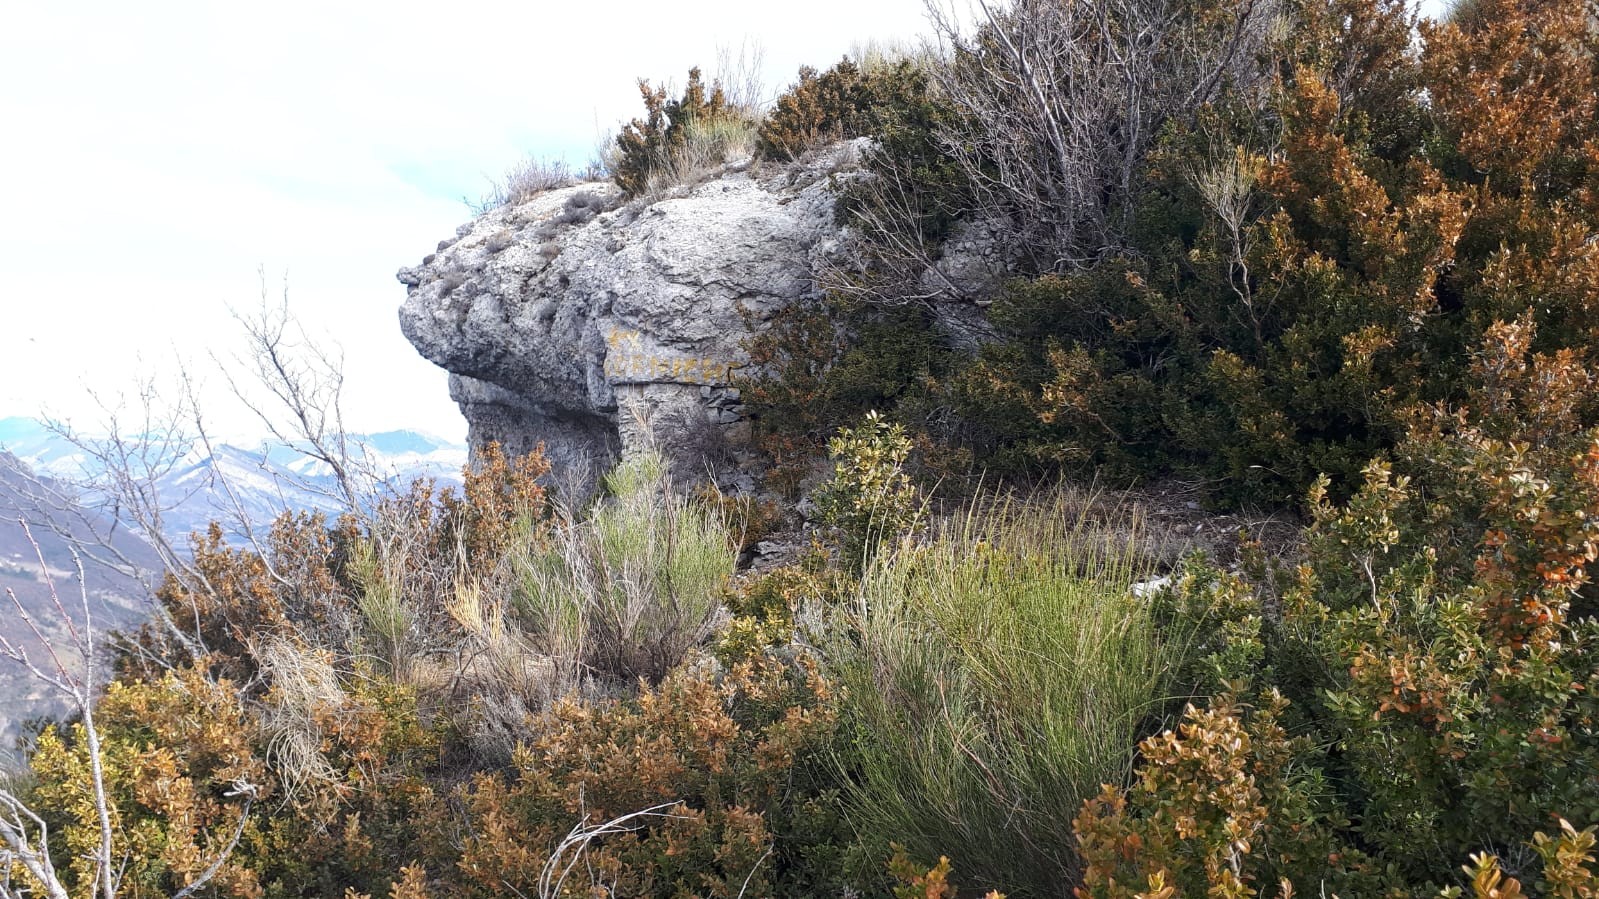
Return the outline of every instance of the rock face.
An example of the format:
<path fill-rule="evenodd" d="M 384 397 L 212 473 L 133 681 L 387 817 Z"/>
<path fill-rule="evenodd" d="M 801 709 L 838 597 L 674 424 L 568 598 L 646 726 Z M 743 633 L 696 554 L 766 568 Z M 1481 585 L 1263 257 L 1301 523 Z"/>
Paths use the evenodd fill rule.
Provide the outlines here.
<path fill-rule="evenodd" d="M 831 175 L 848 171 L 858 148 L 845 143 L 803 165 L 761 173 L 744 164 L 662 199 L 628 201 L 609 183 L 588 183 L 544 193 L 526 202 L 492 211 L 463 227 L 418 266 L 397 273 L 409 292 L 399 314 L 403 332 L 425 357 L 451 372 L 450 390 L 467 419 L 474 448 L 496 439 L 511 452 L 526 452 L 542 442 L 561 483 L 581 495 L 614 460 L 654 440 L 680 470 L 711 474 L 727 486 L 750 481 L 747 455 L 739 449 L 748 432 L 731 378 L 746 364 L 743 341 L 785 306 L 815 298 L 817 269 L 848 255 L 848 236 L 836 222 Z"/>

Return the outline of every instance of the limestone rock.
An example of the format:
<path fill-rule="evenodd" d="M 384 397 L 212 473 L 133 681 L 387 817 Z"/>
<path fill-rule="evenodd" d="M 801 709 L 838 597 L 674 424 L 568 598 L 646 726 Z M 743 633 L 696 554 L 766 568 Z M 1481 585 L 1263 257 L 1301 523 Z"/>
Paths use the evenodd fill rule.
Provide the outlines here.
<path fill-rule="evenodd" d="M 679 468 L 718 467 L 748 482 L 737 439 L 748 430 L 731 376 L 747 364 L 743 341 L 786 306 L 816 297 L 815 272 L 844 255 L 850 236 L 836 221 L 830 177 L 859 150 L 846 143 L 800 165 L 762 173 L 746 163 L 731 166 L 716 177 L 659 199 L 626 201 L 609 183 L 586 183 L 545 193 L 523 203 L 491 211 L 463 227 L 417 267 L 402 269 L 397 276 L 409 291 L 399 315 L 403 332 L 425 357 L 451 372 L 451 391 L 468 421 L 474 448 L 495 439 L 516 453 L 542 443 L 558 474 L 579 495 L 616 459 L 655 438 Z"/>

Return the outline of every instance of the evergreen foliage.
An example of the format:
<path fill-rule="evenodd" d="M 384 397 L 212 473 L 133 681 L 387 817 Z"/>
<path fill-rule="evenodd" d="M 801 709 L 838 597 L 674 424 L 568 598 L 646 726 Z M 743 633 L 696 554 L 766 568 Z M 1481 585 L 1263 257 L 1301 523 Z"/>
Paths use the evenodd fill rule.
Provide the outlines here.
<path fill-rule="evenodd" d="M 669 97 L 667 85 L 651 87 L 648 81 L 641 79 L 638 86 L 646 111 L 645 117 L 635 119 L 622 129 L 616 138 L 618 155 L 612 166 L 612 179 L 631 196 L 647 193 L 653 174 L 672 165 L 674 157 L 684 152 L 696 128 L 709 128 L 738 115 L 719 84 L 705 85 L 700 68 L 689 69 L 687 82 L 680 97 Z"/>
<path fill-rule="evenodd" d="M 1378 462 L 1367 467 L 1361 488 L 1343 505 L 1327 500 L 1323 483 L 1310 495 L 1314 516 L 1304 565 L 1281 572 L 1275 616 L 1260 601 L 1268 592 L 1236 580 L 1227 588 L 1243 599 L 1228 641 L 1250 645 L 1218 669 L 1218 692 L 1205 707 L 1191 707 L 1181 727 L 1144 743 L 1142 775 L 1126 793 L 1112 788 L 1086 805 L 1077 822 L 1089 867 L 1087 895 L 1126 896 L 1157 880 L 1182 892 L 1240 896 L 1305 892 L 1322 885 L 1342 895 L 1424 895 L 1472 887 L 1480 895 L 1581 895 L 1595 877 L 1588 824 L 1599 819 L 1599 795 L 1589 774 L 1599 759 L 1593 692 L 1599 681 L 1588 573 L 1599 553 L 1592 517 L 1599 508 L 1599 431 L 1578 429 L 1537 447 L 1515 440 L 1561 419 L 1522 386 L 1492 390 L 1495 417 L 1478 404 L 1450 410 L 1406 441 L 1404 455 L 1427 461 L 1426 487 Z M 1499 330 L 1499 350 L 1477 364 L 1505 372 L 1507 384 L 1566 378 L 1571 360 L 1527 354 L 1527 333 Z M 1142 848 L 1135 859 L 1120 849 L 1131 841 Z M 1203 581 L 1184 580 L 1176 592 L 1190 592 Z M 1481 892 L 1502 878 L 1502 894 Z M 1469 885 L 1458 876 L 1468 854 Z"/>
<path fill-rule="evenodd" d="M 1594 180 L 1595 37 L 1591 2 L 1514 4 L 1419 29 L 1407 5 L 1396 0 L 1307 2 L 1267 48 L 1280 74 L 1271 85 L 1225 90 L 1189 116 L 1168 119 L 1137 164 L 1139 188 L 1126 199 L 1128 227 L 1114 251 L 1012 280 L 994 299 L 988 319 L 995 333 L 975 356 L 905 390 L 894 377 L 880 383 L 906 407 L 871 403 L 922 436 L 967 449 L 1003 473 L 1048 469 L 1094 470 L 1129 480 L 1172 475 L 1212 485 L 1215 502 L 1280 504 L 1296 500 L 1321 473 L 1331 477 L 1335 495 L 1348 495 L 1370 457 L 1393 450 L 1419 409 L 1459 399 L 1472 383 L 1467 361 L 1493 325 L 1532 312 L 1541 350 L 1571 349 L 1592 366 L 1596 274 Z M 900 233 L 877 242 L 893 249 L 859 289 L 868 306 L 936 305 L 921 276 L 938 254 L 939 222 L 974 213 L 973 182 L 946 187 L 949 170 L 920 166 L 924 150 L 937 159 L 963 134 L 989 124 L 945 112 L 907 130 L 886 129 L 879 159 L 893 189 L 851 206 L 867 235 L 887 234 L 883 210 L 896 211 Z M 845 344 L 811 374 L 820 394 L 832 393 L 833 365 L 867 343 L 848 320 L 836 319 Z M 913 148 L 894 158 L 895 137 Z"/>
<path fill-rule="evenodd" d="M 867 133 L 868 102 L 864 93 L 866 77 L 848 57 L 820 75 L 810 67 L 801 67 L 798 81 L 779 97 L 773 109 L 767 114 L 758 131 L 759 151 L 762 156 L 777 160 L 792 160 L 810 148 Z"/>
<path fill-rule="evenodd" d="M 919 509 L 916 490 L 903 469 L 912 447 L 902 427 L 889 424 L 872 411 L 857 428 L 845 428 L 828 445 L 835 467 L 833 477 L 817 491 L 816 500 L 821 518 L 838 533 L 842 562 L 851 571 L 862 571 L 886 542 L 906 535 L 914 526 Z"/>

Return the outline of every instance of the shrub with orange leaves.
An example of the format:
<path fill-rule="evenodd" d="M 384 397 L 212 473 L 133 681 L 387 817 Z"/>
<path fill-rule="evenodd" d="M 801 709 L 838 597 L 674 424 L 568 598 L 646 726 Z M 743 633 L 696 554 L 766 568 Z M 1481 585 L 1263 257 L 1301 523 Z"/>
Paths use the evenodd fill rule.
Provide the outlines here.
<path fill-rule="evenodd" d="M 1599 762 L 1599 734 L 1592 726 L 1599 712 L 1599 631 L 1589 614 L 1572 614 L 1593 556 L 1593 516 L 1599 509 L 1593 474 L 1599 431 L 1533 451 L 1478 434 L 1455 435 L 1458 481 L 1430 483 L 1430 497 L 1415 486 L 1385 487 L 1375 473 L 1351 503 L 1370 503 L 1365 515 L 1323 510 L 1318 562 L 1301 585 L 1304 606 L 1327 616 L 1301 635 L 1318 646 L 1329 672 L 1324 703 L 1326 732 L 1340 745 L 1365 835 L 1410 878 L 1446 884 L 1450 869 L 1442 863 L 1480 847 L 1524 844 L 1555 815 L 1588 822 L 1599 816 L 1599 794 L 1584 771 Z M 1465 531 L 1479 533 L 1474 554 L 1446 548 Z M 1388 539 L 1364 539 L 1379 516 L 1393 522 Z M 1429 531 L 1424 522 L 1437 516 L 1450 526 Z"/>
<path fill-rule="evenodd" d="M 381 500 L 367 517 L 347 515 L 330 524 L 320 513 L 285 513 L 275 520 L 263 544 L 246 548 L 230 545 L 217 524 L 192 538 L 192 564 L 182 571 L 169 573 L 155 596 L 169 618 L 206 657 L 213 670 L 242 684 L 255 682 L 254 644 L 289 637 L 339 653 L 373 639 L 373 609 L 363 599 L 381 591 L 409 607 L 403 610 L 423 646 L 413 649 L 420 654 L 455 641 L 439 632 L 451 628 L 447 604 L 458 583 L 503 578 L 502 561 L 517 543 L 536 543 L 550 513 L 540 480 L 550 467 L 538 451 L 511 461 L 492 442 L 478 450 L 476 464 L 464 470 L 461 492 L 448 488 L 435 495 L 432 484 L 421 480 L 399 495 Z M 184 647 L 169 646 L 153 626 L 134 638 L 118 662 L 128 674 L 158 675 L 163 663 L 184 659 Z"/>
<path fill-rule="evenodd" d="M 121 852 L 126 860 L 123 895 L 171 895 L 222 851 L 240 812 L 242 791 L 273 800 L 255 804 L 214 887 L 226 895 L 336 895 L 347 889 L 385 891 L 393 880 L 396 853 L 432 845 L 417 861 L 448 869 L 448 846 L 422 840 L 422 827 L 441 813 L 434 792 L 446 748 L 459 740 L 453 717 L 423 711 L 443 704 L 449 684 L 376 651 L 384 603 L 391 603 L 416 656 L 427 657 L 459 646 L 467 637 L 445 611 L 447 591 L 464 584 L 509 587 L 502 560 L 512 549 L 538 542 L 546 510 L 538 479 L 548 468 L 537 454 L 511 463 L 493 445 L 481 451 L 460 495 L 419 484 L 362 519 L 350 515 L 331 525 L 320 515 L 284 514 L 273 525 L 258 551 L 227 545 L 218 527 L 195 537 L 191 566 L 168 577 L 156 597 L 199 654 L 198 658 L 150 628 L 126 642 L 98 713 Z M 66 730 L 46 732 L 30 761 L 40 783 L 31 798 L 53 816 L 52 829 L 76 839 L 91 829 L 83 743 Z"/>
<path fill-rule="evenodd" d="M 194 879 L 222 854 L 249 805 L 246 792 L 271 793 L 265 766 L 250 739 L 252 730 L 233 686 L 196 669 L 183 669 L 149 683 L 112 683 L 96 710 L 114 836 L 114 857 L 123 861 L 120 895 L 135 899 L 171 895 Z M 96 882 L 92 847 L 99 843 L 99 823 L 93 801 L 88 750 L 81 726 L 44 731 L 29 762 L 37 783 L 30 800 L 49 817 L 59 857 L 72 859 L 61 875 L 68 888 L 91 893 Z M 209 887 L 224 897 L 262 896 L 261 877 L 241 858 L 229 858 Z"/>
<path fill-rule="evenodd" d="M 509 773 L 483 772 L 462 790 L 464 846 L 458 867 L 467 895 L 497 896 L 511 890 L 532 896 L 554 871 L 565 878 L 558 895 L 673 896 L 813 896 L 840 889 L 843 824 L 825 772 L 824 753 L 834 729 L 836 697 L 814 661 L 803 657 L 791 664 L 762 655 L 718 674 L 708 659 L 677 671 L 657 688 L 643 688 L 637 698 L 590 704 L 562 702 L 536 723 L 533 738 L 515 753 Z"/>
<path fill-rule="evenodd" d="M 1599 627 L 1586 594 L 1599 524 L 1599 432 L 1556 427 L 1566 413 L 1560 403 L 1540 404 L 1539 385 L 1570 380 L 1570 355 L 1529 353 L 1530 331 L 1501 328 L 1476 361 L 1477 370 L 1497 369 L 1497 386 L 1457 407 L 1428 409 L 1399 453 L 1417 476 L 1396 475 L 1388 463 L 1370 463 L 1361 488 L 1345 503 L 1330 502 L 1322 485 L 1310 497 L 1313 521 L 1302 563 L 1292 570 L 1254 669 L 1234 669 L 1238 685 L 1264 697 L 1279 688 L 1294 701 L 1278 709 L 1305 742 L 1292 749 L 1251 732 L 1235 701 L 1223 695 L 1176 730 L 1145 743 L 1139 779 L 1125 796 L 1114 788 L 1085 810 L 1077 825 L 1090 865 L 1088 895 L 1136 895 L 1155 875 L 1183 890 L 1219 889 L 1229 896 L 1324 888 L 1342 895 L 1425 894 L 1453 885 L 1485 895 L 1560 894 L 1555 882 L 1578 883 L 1583 849 L 1557 853 L 1542 832 L 1556 817 L 1582 823 L 1599 820 L 1599 795 L 1591 775 L 1599 761 Z M 1469 855 L 1517 846 L 1515 878 L 1480 857 L 1461 882 L 1458 867 Z M 1252 834 L 1290 834 L 1319 848 L 1274 858 Z M 1277 745 L 1283 765 L 1272 775 L 1256 759 L 1263 745 Z M 1300 801 L 1285 808 L 1263 795 L 1269 783 Z M 1537 447 L 1513 438 L 1518 432 L 1546 434 Z M 1204 583 L 1188 578 L 1177 589 Z"/>
<path fill-rule="evenodd" d="M 989 465 L 1022 472 L 1041 465 L 1140 479 L 1178 473 L 1213 484 L 1219 500 L 1280 504 L 1297 498 L 1323 473 L 1339 498 L 1354 492 L 1366 462 L 1402 442 L 1415 406 L 1461 400 L 1477 383 L 1470 356 L 1496 326 L 1526 316 L 1537 329 L 1537 352 L 1565 352 L 1589 370 L 1599 365 L 1599 150 L 1596 0 L 1481 0 L 1440 22 L 1419 24 L 1412 4 L 1397 0 L 1314 0 L 1300 4 L 1265 50 L 1279 74 L 1272 88 L 1235 92 L 1164 126 L 1161 139 L 1136 163 L 1129 246 L 1067 266 L 1027 272 L 1000 290 L 986 317 L 994 333 L 972 359 L 886 395 L 903 407 L 899 418 L 940 422 L 933 436 L 975 449 Z M 1599 405 L 1590 384 L 1549 385 L 1560 403 L 1573 391 L 1583 426 L 1599 425 Z"/>
<path fill-rule="evenodd" d="M 419 725 L 412 696 L 374 681 L 343 694 L 341 704 L 306 710 L 319 720 L 320 744 L 314 748 L 326 772 L 314 781 L 291 783 L 278 755 L 282 748 L 263 725 L 256 708 L 233 684 L 204 669 L 185 667 L 151 680 L 122 679 L 110 684 L 97 709 L 117 857 L 122 860 L 120 896 L 171 896 L 221 857 L 226 860 L 208 889 L 219 896 L 337 895 L 348 887 L 381 891 L 394 879 L 393 855 L 424 844 L 420 826 L 436 803 L 426 781 L 437 761 L 437 737 Z M 37 784 L 30 799 L 49 813 L 53 834 L 78 850 L 98 839 L 98 822 L 92 804 L 86 747 L 79 728 L 45 731 L 29 761 Z M 91 857 L 76 851 L 68 882 L 91 883 Z"/>
<path fill-rule="evenodd" d="M 936 865 L 925 870 L 910 859 L 903 847 L 896 845 L 892 846 L 893 854 L 888 863 L 889 872 L 898 882 L 894 889 L 894 899 L 955 899 L 956 892 L 948 880 L 952 867 L 947 857 L 941 857 Z"/>
<path fill-rule="evenodd" d="M 1534 894 L 1565 899 L 1586 899 L 1599 895 L 1599 871 L 1595 871 L 1595 827 L 1590 826 L 1579 831 L 1562 817 L 1557 835 L 1541 831 L 1534 836 L 1533 847 L 1543 866 Z M 1476 899 L 1518 899 L 1525 894 L 1518 878 L 1506 876 L 1499 857 L 1483 851 L 1472 856 L 1471 863 L 1463 868 L 1470 879 L 1471 894 Z M 1446 897 L 1459 897 L 1466 894 L 1458 887 L 1450 887 L 1439 895 Z"/>
<path fill-rule="evenodd" d="M 463 484 L 460 494 L 448 488 L 440 496 L 434 534 L 438 551 L 443 554 L 458 553 L 466 570 L 480 572 L 493 566 L 516 539 L 524 539 L 548 513 L 546 492 L 539 481 L 551 471 L 541 446 L 533 452 L 512 459 L 507 457 L 497 443 L 491 442 L 477 449 L 474 464 L 463 471 Z"/>
<path fill-rule="evenodd" d="M 1312 881 L 1336 862 L 1340 882 L 1348 883 L 1347 860 L 1339 860 L 1333 835 L 1336 810 L 1328 807 L 1314 773 L 1304 763 L 1318 754 L 1308 738 L 1290 738 L 1280 722 L 1288 702 L 1273 691 L 1253 708 L 1224 693 L 1203 710 L 1189 706 L 1178 729 L 1147 738 L 1141 745 L 1143 762 L 1130 796 L 1107 784 L 1100 796 L 1086 801 L 1074 824 L 1086 867 L 1082 885 L 1075 894 L 1083 899 L 1131 899 L 1148 896 L 1201 895 L 1218 897 L 1289 896 L 1293 879 Z"/>
<path fill-rule="evenodd" d="M 793 160 L 812 148 L 866 133 L 869 101 L 866 82 L 869 76 L 853 61 L 847 57 L 820 75 L 814 68 L 801 67 L 797 82 L 781 95 L 758 129 L 758 153 L 766 159 Z"/>

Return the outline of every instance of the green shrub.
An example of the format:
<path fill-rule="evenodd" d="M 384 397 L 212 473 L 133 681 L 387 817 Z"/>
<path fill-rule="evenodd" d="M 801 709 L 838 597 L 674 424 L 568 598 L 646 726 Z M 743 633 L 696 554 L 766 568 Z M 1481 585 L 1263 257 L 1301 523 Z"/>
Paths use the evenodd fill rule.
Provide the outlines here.
<path fill-rule="evenodd" d="M 941 146 L 939 135 L 957 120 L 957 113 L 936 92 L 929 77 L 928 66 L 942 64 L 936 59 L 900 59 L 871 68 L 859 87 L 867 132 L 875 143 L 862 160 L 871 179 L 845 186 L 838 207 L 842 218 L 861 230 L 868 238 L 867 253 L 877 254 L 878 277 L 904 276 L 890 247 L 905 241 L 920 247 L 926 257 L 935 259 L 940 245 L 971 206 L 971 186 L 964 173 Z"/>
<path fill-rule="evenodd" d="M 875 409 L 894 409 L 893 419 L 906 426 L 915 442 L 929 442 L 930 435 L 947 447 L 954 436 L 933 430 L 932 423 L 942 419 L 943 388 L 939 384 L 958 358 L 923 307 L 909 306 L 879 309 L 833 296 L 816 306 L 798 304 L 780 313 L 769 326 L 746 341 L 751 373 L 736 380 L 754 425 L 753 443 L 771 462 L 767 483 L 786 495 L 797 499 L 800 485 L 832 435 Z"/>
<path fill-rule="evenodd" d="M 1008 286 L 991 309 L 991 320 L 1002 339 L 983 347 L 972 362 L 950 378 L 953 409 L 988 437 L 984 451 L 999 474 L 1039 464 L 1076 473 L 1100 469 L 1116 480 L 1181 467 L 1195 459 L 1198 448 L 1186 449 L 1176 430 L 1196 410 L 1163 381 L 1182 378 L 1201 350 L 1181 309 L 1149 289 L 1138 263 L 1108 263 L 1083 272 L 1017 281 Z"/>
<path fill-rule="evenodd" d="M 849 809 L 871 857 L 886 858 L 890 839 L 924 865 L 950 855 L 977 888 L 1001 887 L 1018 896 L 1057 896 L 1080 872 L 1069 815 L 1105 783 L 1124 783 L 1140 729 L 1161 711 L 1185 652 L 1183 636 L 1161 633 L 1149 604 L 1134 597 L 1130 589 L 1141 573 L 1134 534 L 1125 523 L 1101 520 L 1063 494 L 1028 504 L 981 505 L 921 547 L 882 557 L 866 571 L 831 658 L 848 698 L 846 718 L 852 743 Z"/>
<path fill-rule="evenodd" d="M 820 75 L 810 67 L 801 67 L 798 81 L 780 96 L 758 129 L 758 152 L 765 159 L 792 160 L 811 148 L 863 134 L 868 130 L 868 100 L 864 84 L 867 76 L 847 57 Z"/>
<path fill-rule="evenodd" d="M 612 179 L 631 196 L 648 194 L 665 181 L 680 183 L 693 173 L 724 162 L 730 152 L 739 149 L 753 150 L 753 124 L 731 105 L 719 84 L 705 85 L 699 68 L 692 68 L 681 98 L 669 99 L 666 86 L 651 88 L 648 81 L 640 79 L 639 88 L 647 112 L 644 118 L 632 120 L 617 136 L 618 155 L 612 167 Z"/>
<path fill-rule="evenodd" d="M 834 466 L 833 477 L 816 492 L 816 504 L 823 521 L 837 532 L 843 564 L 853 572 L 863 571 L 885 542 L 907 534 L 915 525 L 919 510 L 917 492 L 903 468 L 912 446 L 902 427 L 885 422 L 876 412 L 869 412 L 860 426 L 844 429 L 828 443 Z"/>
<path fill-rule="evenodd" d="M 892 401 L 874 404 L 896 420 L 937 422 L 928 435 L 1005 472 L 1095 469 L 1124 482 L 1176 476 L 1210 485 L 1219 503 L 1272 505 L 1296 501 L 1322 473 L 1338 498 L 1353 492 L 1368 460 L 1397 446 L 1418 408 L 1459 400 L 1472 382 L 1466 363 L 1491 326 L 1532 312 L 1541 352 L 1568 347 L 1593 366 L 1596 296 L 1592 149 L 1596 134 L 1593 2 L 1510 4 L 1427 27 L 1418 45 L 1409 8 L 1391 0 L 1332 0 L 1305 4 L 1267 49 L 1282 75 L 1268 92 L 1231 93 L 1167 123 L 1129 175 L 1139 188 L 1107 214 L 1128 225 L 1122 244 L 1028 278 L 1027 246 L 1016 247 L 1023 277 L 1002 290 L 990 310 L 994 336 L 970 365 L 950 365 L 926 390 L 898 391 L 893 372 L 862 369 Z M 984 123 L 959 123 L 916 65 L 864 77 L 862 100 L 878 147 L 865 161 L 874 176 L 850 183 L 840 207 L 867 240 L 869 264 L 852 287 L 878 305 L 926 301 L 922 277 L 948 230 L 971 207 L 969 186 L 947 164 L 948 135 Z M 843 353 L 872 351 L 841 327 Z M 1583 422 L 1599 424 L 1599 404 L 1586 402 Z"/>
<path fill-rule="evenodd" d="M 1590 774 L 1599 763 L 1599 632 L 1589 580 L 1599 548 L 1599 431 L 1581 429 L 1574 392 L 1551 389 L 1588 380 L 1571 350 L 1537 354 L 1531 318 L 1494 329 L 1471 366 L 1476 388 L 1461 407 L 1432 409 L 1398 451 L 1419 476 L 1404 476 L 1382 461 L 1368 464 L 1360 488 L 1344 503 L 1329 500 L 1324 479 L 1312 492 L 1304 563 L 1290 571 L 1255 653 L 1222 653 L 1229 687 L 1176 731 L 1144 746 L 1142 777 L 1126 797 L 1112 791 L 1084 808 L 1078 827 L 1091 856 L 1089 894 L 1116 897 L 1154 877 L 1184 892 L 1254 895 L 1285 880 L 1302 893 L 1324 887 L 1341 895 L 1420 895 L 1485 886 L 1506 873 L 1530 888 L 1561 896 L 1563 885 L 1589 883 L 1591 859 L 1577 829 L 1550 835 L 1556 824 L 1599 821 L 1599 797 Z M 1208 772 L 1230 767 L 1246 774 L 1228 779 L 1241 793 L 1206 787 Z M 1180 593 L 1229 581 L 1217 574 L 1178 583 Z M 1123 854 L 1131 839 L 1144 848 L 1135 859 Z"/>
<path fill-rule="evenodd" d="M 727 603 L 732 620 L 721 635 L 716 649 L 717 657 L 729 666 L 773 648 L 794 642 L 797 614 L 805 604 L 827 595 L 829 585 L 820 577 L 796 565 L 788 565 L 746 580 L 730 593 Z"/>

